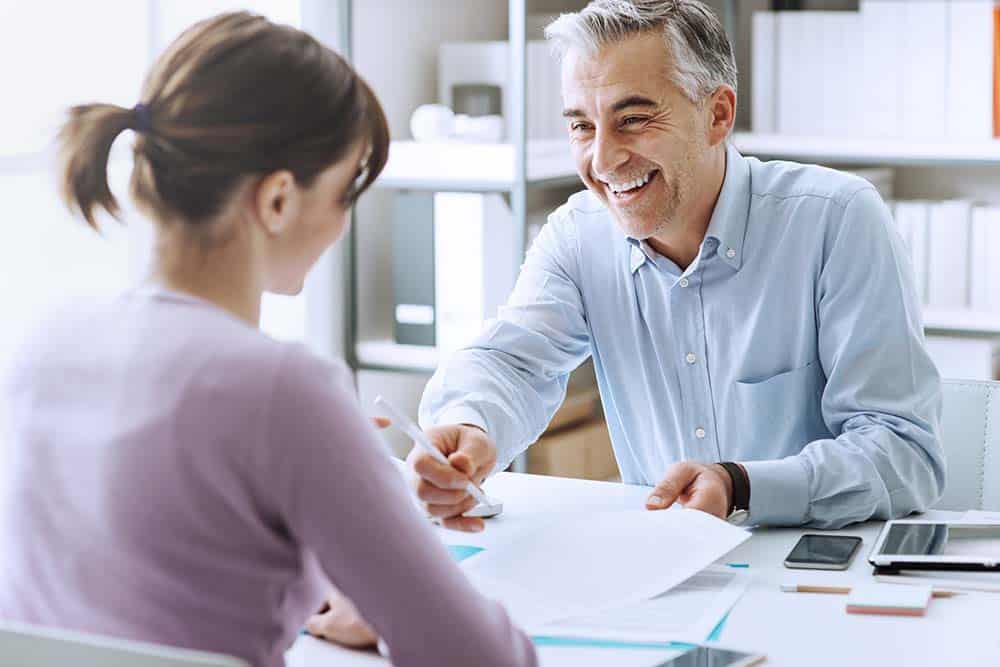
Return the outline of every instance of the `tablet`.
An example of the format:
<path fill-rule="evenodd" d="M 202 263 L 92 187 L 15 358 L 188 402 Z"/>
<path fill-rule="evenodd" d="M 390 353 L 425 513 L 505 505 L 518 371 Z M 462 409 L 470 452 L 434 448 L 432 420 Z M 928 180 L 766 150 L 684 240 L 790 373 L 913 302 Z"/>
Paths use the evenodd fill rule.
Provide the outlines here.
<path fill-rule="evenodd" d="M 895 520 L 886 522 L 869 556 L 869 562 L 880 570 L 909 569 L 967 570 L 1000 570 L 1000 525 L 920 520 Z"/>

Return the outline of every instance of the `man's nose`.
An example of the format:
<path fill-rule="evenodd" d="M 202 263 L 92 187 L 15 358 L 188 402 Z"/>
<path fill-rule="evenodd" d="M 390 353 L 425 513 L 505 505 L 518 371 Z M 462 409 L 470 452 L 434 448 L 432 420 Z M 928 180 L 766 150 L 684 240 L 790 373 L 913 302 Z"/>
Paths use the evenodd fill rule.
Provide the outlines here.
<path fill-rule="evenodd" d="M 622 165 L 628 160 L 628 153 L 622 145 L 616 138 L 613 133 L 602 132 L 598 131 L 594 139 L 591 165 L 593 177 L 605 179 L 613 174 Z"/>

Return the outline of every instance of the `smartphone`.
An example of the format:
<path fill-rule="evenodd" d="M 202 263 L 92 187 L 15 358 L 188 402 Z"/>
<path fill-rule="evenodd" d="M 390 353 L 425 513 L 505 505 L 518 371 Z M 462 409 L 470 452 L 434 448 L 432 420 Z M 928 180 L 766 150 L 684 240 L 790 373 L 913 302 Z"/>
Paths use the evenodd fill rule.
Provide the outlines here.
<path fill-rule="evenodd" d="M 789 568 L 839 570 L 844 570 L 848 568 L 862 542 L 862 537 L 843 535 L 803 534 L 784 561 L 785 566 Z"/>
<path fill-rule="evenodd" d="M 707 646 L 699 646 L 691 650 L 657 665 L 655 667 L 750 667 L 764 663 L 765 656 L 758 654 L 747 653 Z"/>

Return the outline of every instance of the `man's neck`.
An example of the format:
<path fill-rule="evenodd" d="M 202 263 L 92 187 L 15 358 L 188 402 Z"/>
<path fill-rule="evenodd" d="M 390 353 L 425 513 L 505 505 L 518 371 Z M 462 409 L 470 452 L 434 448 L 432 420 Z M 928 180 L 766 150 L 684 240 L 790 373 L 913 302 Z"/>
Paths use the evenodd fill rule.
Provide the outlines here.
<path fill-rule="evenodd" d="M 695 260 L 703 242 L 724 182 L 726 170 L 726 146 L 722 144 L 714 151 L 700 179 L 702 183 L 690 205 L 677 212 L 677 218 L 680 224 L 669 233 L 648 238 L 647 243 L 659 254 L 671 260 L 683 271 Z"/>

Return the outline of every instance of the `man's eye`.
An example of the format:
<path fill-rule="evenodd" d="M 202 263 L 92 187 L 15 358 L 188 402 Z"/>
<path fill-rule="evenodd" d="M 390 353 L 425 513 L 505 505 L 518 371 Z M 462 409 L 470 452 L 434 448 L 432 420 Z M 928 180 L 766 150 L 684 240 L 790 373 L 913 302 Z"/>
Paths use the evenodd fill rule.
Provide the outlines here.
<path fill-rule="evenodd" d="M 576 122 L 572 123 L 570 127 L 572 131 L 585 131 L 588 129 L 588 125 L 586 123 Z"/>
<path fill-rule="evenodd" d="M 641 117 L 628 117 L 623 120 L 623 125 L 633 125 L 638 124 L 645 121 L 645 118 Z"/>

